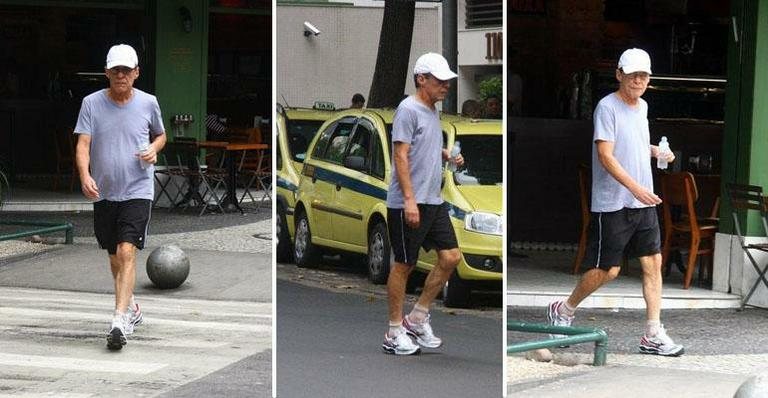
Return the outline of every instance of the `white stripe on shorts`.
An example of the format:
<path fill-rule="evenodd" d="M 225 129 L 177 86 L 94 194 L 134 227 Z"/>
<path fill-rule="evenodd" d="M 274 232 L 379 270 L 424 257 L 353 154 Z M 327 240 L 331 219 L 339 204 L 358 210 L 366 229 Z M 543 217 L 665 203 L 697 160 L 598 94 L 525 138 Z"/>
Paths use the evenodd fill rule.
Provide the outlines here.
<path fill-rule="evenodd" d="M 602 211 L 598 216 L 599 237 L 598 242 L 598 251 L 597 258 L 595 266 L 595 268 L 599 268 L 600 260 L 601 256 L 602 238 Z"/>
<path fill-rule="evenodd" d="M 401 242 L 403 247 L 404 263 L 408 264 L 407 252 L 405 243 L 404 228 L 405 223 L 403 213 L 404 215 L 404 208 L 402 212 L 401 210 Z"/>

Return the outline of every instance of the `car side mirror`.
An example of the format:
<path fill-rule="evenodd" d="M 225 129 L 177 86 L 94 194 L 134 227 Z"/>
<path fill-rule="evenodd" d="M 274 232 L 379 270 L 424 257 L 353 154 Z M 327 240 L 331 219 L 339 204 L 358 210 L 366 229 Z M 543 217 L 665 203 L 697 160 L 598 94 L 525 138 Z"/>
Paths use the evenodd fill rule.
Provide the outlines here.
<path fill-rule="evenodd" d="M 361 156 L 354 156 L 350 155 L 345 158 L 343 163 L 344 167 L 363 172 L 367 171 L 366 163 L 365 161 L 365 157 Z"/>

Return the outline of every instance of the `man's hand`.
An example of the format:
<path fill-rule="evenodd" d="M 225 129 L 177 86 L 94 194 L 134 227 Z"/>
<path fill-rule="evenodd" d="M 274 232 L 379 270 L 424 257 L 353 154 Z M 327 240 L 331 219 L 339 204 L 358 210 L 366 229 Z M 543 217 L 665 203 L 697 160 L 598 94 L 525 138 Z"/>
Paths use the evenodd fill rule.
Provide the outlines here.
<path fill-rule="evenodd" d="M 407 226 L 413 229 L 417 229 L 420 224 L 420 216 L 418 207 L 414 199 L 406 200 L 404 205 L 404 209 L 405 221 Z"/>
<path fill-rule="evenodd" d="M 151 164 L 155 164 L 157 161 L 157 153 L 153 145 L 149 145 L 147 149 L 147 150 L 137 154 L 137 157 L 146 162 Z"/>
<path fill-rule="evenodd" d="M 670 151 L 670 152 L 665 153 L 659 155 L 667 155 L 662 157 L 666 158 L 667 163 L 673 163 L 675 159 L 675 157 L 674 153 Z M 657 159 L 659 158 L 657 155 Z"/>
<path fill-rule="evenodd" d="M 663 157 L 666 159 L 667 163 L 671 163 L 675 161 L 675 157 L 674 152 L 670 151 L 665 154 L 660 153 L 658 146 L 654 145 L 651 145 L 651 156 L 661 160 L 660 155 L 667 155 Z"/>
<path fill-rule="evenodd" d="M 454 162 L 456 163 L 457 167 L 462 167 L 464 164 L 464 159 L 461 153 L 460 153 L 455 157 Z"/>
<path fill-rule="evenodd" d="M 81 177 L 81 189 L 85 196 L 90 199 L 99 199 L 99 190 L 96 184 L 94 179 L 89 175 L 84 178 Z"/>
<path fill-rule="evenodd" d="M 631 191 L 635 198 L 639 200 L 642 203 L 646 205 L 657 205 L 662 203 L 662 200 L 656 195 L 652 192 L 648 190 L 643 187 L 639 187 Z"/>
<path fill-rule="evenodd" d="M 461 153 L 459 153 L 453 161 L 456 163 L 457 167 L 460 167 L 464 165 L 464 159 Z M 450 152 L 446 149 L 442 149 L 442 157 L 444 161 L 451 161 Z"/>

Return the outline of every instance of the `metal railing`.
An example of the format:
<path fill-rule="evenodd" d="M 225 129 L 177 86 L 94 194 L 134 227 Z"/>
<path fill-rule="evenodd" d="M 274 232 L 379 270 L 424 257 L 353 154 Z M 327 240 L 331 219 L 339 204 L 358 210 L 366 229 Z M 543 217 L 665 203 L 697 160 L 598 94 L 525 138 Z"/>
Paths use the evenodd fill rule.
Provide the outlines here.
<path fill-rule="evenodd" d="M 597 328 L 576 327 L 568 326 L 554 326 L 546 324 L 540 324 L 516 321 L 507 321 L 507 331 L 514 331 L 536 333 L 545 333 L 567 335 L 567 337 L 561 338 L 549 338 L 545 340 L 530 341 L 514 344 L 507 345 L 507 354 L 530 351 L 538 349 L 572 345 L 573 344 L 595 342 L 593 366 L 603 366 L 606 362 L 608 335 L 604 330 Z"/>
<path fill-rule="evenodd" d="M 0 241 L 16 239 L 29 236 L 47 234 L 56 232 L 65 231 L 65 244 L 73 244 L 74 227 L 73 224 L 69 223 L 38 221 L 13 220 L 9 221 L 4 220 L 0 221 L 0 225 L 36 226 L 40 228 L 0 235 Z"/>

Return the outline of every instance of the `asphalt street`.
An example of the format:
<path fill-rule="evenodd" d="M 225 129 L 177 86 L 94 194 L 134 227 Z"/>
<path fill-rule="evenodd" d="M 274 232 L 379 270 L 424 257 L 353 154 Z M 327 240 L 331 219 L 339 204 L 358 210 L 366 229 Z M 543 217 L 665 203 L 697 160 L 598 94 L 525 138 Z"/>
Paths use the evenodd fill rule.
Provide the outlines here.
<path fill-rule="evenodd" d="M 504 357 L 502 346 L 502 327 L 500 317 L 476 316 L 471 314 L 433 311 L 432 325 L 438 335 L 444 339 L 444 347 L 435 350 L 425 349 L 421 355 L 402 357 L 384 354 L 381 345 L 387 325 L 386 319 L 387 309 L 386 301 L 377 295 L 365 295 L 353 291 L 339 292 L 307 286 L 277 278 L 277 379 L 276 392 L 278 397 L 420 397 L 433 396 L 456 397 L 499 397 L 503 391 L 502 365 Z"/>
<path fill-rule="evenodd" d="M 272 271 L 269 245 L 262 244 L 259 234 L 270 235 L 271 221 L 260 215 L 204 217 L 159 212 L 153 219 L 156 234 L 150 236 L 153 242 L 172 242 L 182 246 L 192 262 L 190 274 L 181 288 L 160 291 L 151 284 L 143 267 L 154 245 L 138 253 L 136 296 L 144 314 L 144 321 L 128 339 L 128 345 L 119 352 L 108 351 L 104 344 L 114 303 L 112 282 L 105 253 L 89 242 L 88 230 L 92 215 L 71 213 L 63 216 L 75 223 L 77 236 L 84 236 L 73 245 L 55 245 L 41 254 L 0 258 L 0 396 L 123 397 L 171 396 L 176 397 L 271 397 L 271 356 L 272 318 L 271 287 Z M 214 249 L 218 247 L 232 247 L 234 251 Z"/>

